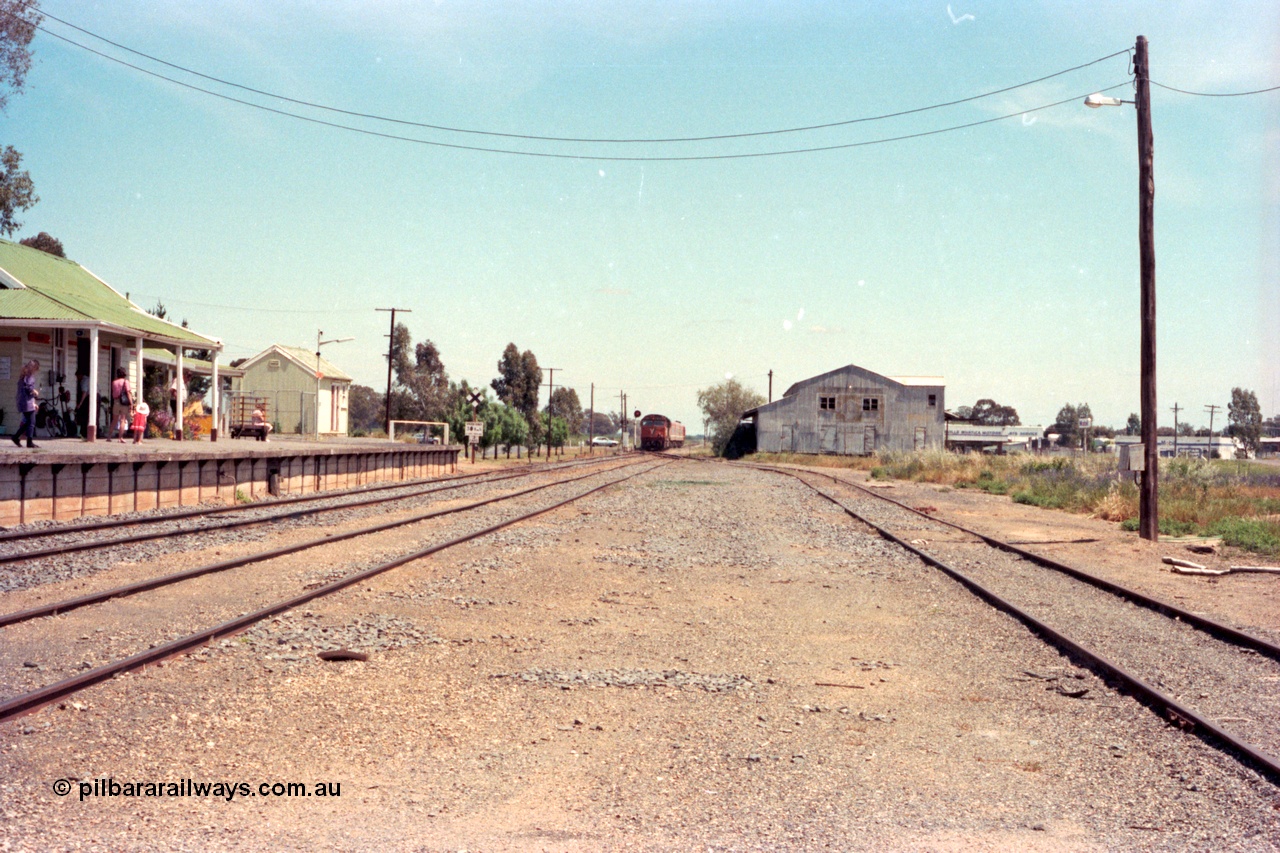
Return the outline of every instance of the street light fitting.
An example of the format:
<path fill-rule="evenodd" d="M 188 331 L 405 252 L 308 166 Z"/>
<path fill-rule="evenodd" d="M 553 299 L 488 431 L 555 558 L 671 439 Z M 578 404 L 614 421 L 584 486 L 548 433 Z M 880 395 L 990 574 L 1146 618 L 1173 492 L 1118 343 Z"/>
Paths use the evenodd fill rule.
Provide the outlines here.
<path fill-rule="evenodd" d="M 323 330 L 317 330 L 316 368 L 315 373 L 315 420 L 314 435 L 315 439 L 319 440 L 319 417 L 321 382 L 321 349 L 322 345 L 353 341 L 355 337 L 344 337 L 326 340 L 322 340 Z"/>
<path fill-rule="evenodd" d="M 1104 95 L 1100 93 L 1095 93 L 1087 96 L 1084 100 L 1085 106 L 1092 108 L 1098 108 L 1104 106 L 1119 106 L 1123 104 L 1133 104 L 1136 102 Z"/>

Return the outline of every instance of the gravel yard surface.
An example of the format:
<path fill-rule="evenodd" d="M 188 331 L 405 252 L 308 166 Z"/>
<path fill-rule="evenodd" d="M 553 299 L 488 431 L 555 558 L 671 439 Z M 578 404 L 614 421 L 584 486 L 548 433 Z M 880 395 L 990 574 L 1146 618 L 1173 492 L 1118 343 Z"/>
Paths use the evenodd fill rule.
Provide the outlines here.
<path fill-rule="evenodd" d="M 555 512 L 381 575 L 188 656 L 97 686 L 58 706 L 0 725 L 0 850 L 388 849 L 393 850 L 1280 850 L 1280 789 L 1066 661 L 1018 625 L 792 480 L 717 463 L 666 465 Z M 433 534 L 407 531 L 395 538 L 341 543 L 325 562 L 301 556 L 286 570 L 295 581 L 314 582 L 345 565 L 362 565 Z M 94 781 L 230 783 L 232 794 L 94 796 Z M 121 636 L 104 606 L 84 611 L 84 635 Z M 986 513 L 1001 530 L 1060 540 L 1025 518 Z M 272 782 L 324 783 L 325 797 L 269 796 Z M 233 607 L 235 585 L 224 581 L 216 603 L 191 591 L 189 608 Z M 321 661 L 316 653 L 342 648 L 366 654 L 368 661 Z M 6 691 L 17 685 L 23 663 L 2 652 Z M 1246 618 L 1221 594 L 1205 608 Z M 11 611 L 19 597 L 46 593 L 41 585 L 0 597 Z M 40 627 L 14 626 L 4 632 L 6 646 Z M 1116 539 L 1112 550 L 1130 552 L 1136 539 Z M 551 504 L 552 490 L 527 499 Z M 1197 578 L 1183 592 L 1210 588 Z"/>
<path fill-rule="evenodd" d="M 1190 625 L 1139 606 L 1069 576 L 992 547 L 977 539 L 862 493 L 846 492 L 841 502 L 861 516 L 893 532 L 910 531 L 913 544 L 1035 617 L 1128 671 L 1174 699 L 1223 724 L 1228 731 L 1272 755 L 1280 755 L 1280 661 L 1217 639 Z"/>

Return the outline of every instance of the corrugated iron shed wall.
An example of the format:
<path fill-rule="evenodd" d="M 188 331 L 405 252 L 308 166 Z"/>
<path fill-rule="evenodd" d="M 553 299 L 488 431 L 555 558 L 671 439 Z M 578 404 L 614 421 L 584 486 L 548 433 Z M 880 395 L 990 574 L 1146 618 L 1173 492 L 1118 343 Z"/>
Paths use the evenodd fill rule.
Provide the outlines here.
<path fill-rule="evenodd" d="M 905 384 L 854 365 L 849 365 L 793 384 L 782 399 L 758 408 L 756 418 L 757 449 L 761 452 L 828 453 L 860 456 L 882 450 L 941 449 L 945 440 L 943 384 Z"/>

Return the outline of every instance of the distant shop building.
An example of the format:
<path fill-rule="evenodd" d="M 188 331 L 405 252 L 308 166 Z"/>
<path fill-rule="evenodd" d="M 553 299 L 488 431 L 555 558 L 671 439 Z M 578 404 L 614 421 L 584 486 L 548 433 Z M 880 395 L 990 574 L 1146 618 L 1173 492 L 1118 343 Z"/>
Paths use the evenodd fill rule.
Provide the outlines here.
<path fill-rule="evenodd" d="M 1218 435 L 1211 438 L 1207 436 L 1160 436 L 1157 441 L 1158 455 L 1162 458 L 1170 458 L 1187 456 L 1205 458 L 1218 458 L 1229 459 L 1236 458 L 1237 451 L 1242 449 L 1231 437 Z M 1118 454 L 1120 445 L 1133 445 L 1141 443 L 1141 436 L 1118 435 L 1114 439 L 1113 450 Z"/>
<path fill-rule="evenodd" d="M 1038 451 L 1048 446 L 1043 427 L 1037 426 L 994 426 L 974 424 L 970 422 L 948 419 L 946 423 L 946 449 L 955 451 L 999 453 Z"/>
<path fill-rule="evenodd" d="M 744 413 L 744 420 L 754 424 L 755 449 L 760 452 L 785 452 L 823 454 L 866 455 L 885 450 L 905 451 L 942 448 L 945 440 L 945 388 L 940 377 L 887 377 L 851 364 L 790 385 L 781 398 Z"/>

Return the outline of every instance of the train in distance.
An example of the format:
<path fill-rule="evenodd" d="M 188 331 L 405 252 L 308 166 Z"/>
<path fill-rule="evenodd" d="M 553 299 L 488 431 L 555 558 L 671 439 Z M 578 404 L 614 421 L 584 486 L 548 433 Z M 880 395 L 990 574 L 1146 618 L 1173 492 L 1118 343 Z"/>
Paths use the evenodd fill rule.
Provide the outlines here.
<path fill-rule="evenodd" d="M 640 445 L 642 450 L 665 450 L 682 447 L 685 440 L 686 430 L 682 424 L 659 414 L 644 415 L 640 423 Z"/>

